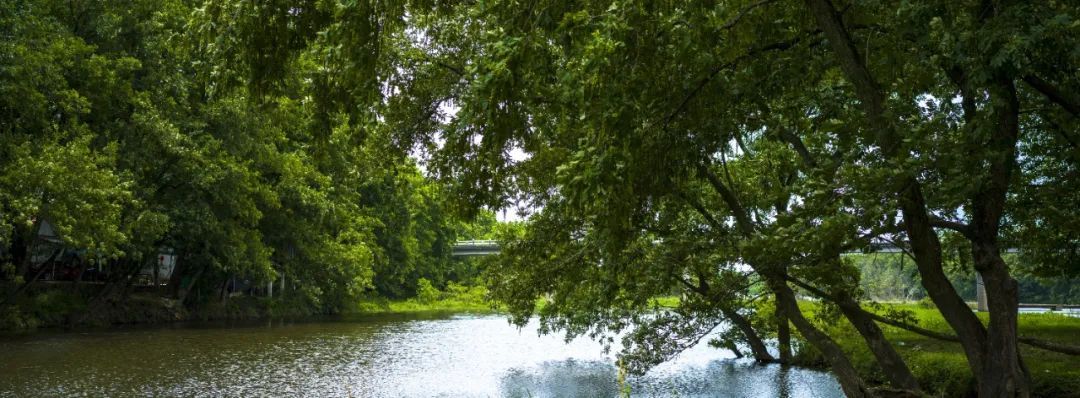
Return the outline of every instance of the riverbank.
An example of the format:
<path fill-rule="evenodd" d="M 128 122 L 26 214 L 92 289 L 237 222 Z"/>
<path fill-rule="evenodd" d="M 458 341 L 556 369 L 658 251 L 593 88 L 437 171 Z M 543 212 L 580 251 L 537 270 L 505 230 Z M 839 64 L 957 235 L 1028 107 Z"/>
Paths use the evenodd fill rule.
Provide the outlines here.
<path fill-rule="evenodd" d="M 40 329 L 63 328 L 105 328 L 116 325 L 157 324 L 192 321 L 241 320 L 254 320 L 272 318 L 301 318 L 320 314 L 317 308 L 300 299 L 258 297 L 241 295 L 199 304 L 193 308 L 181 305 L 178 300 L 165 298 L 153 293 L 131 293 L 123 300 L 95 300 L 94 296 L 85 292 L 55 289 L 36 292 L 0 309 L 0 332 L 26 333 Z"/>
<path fill-rule="evenodd" d="M 923 388 L 929 395 L 951 397 L 972 395 L 975 385 L 959 343 L 933 339 L 895 327 L 882 325 L 883 332 L 907 363 Z M 1034 397 L 1080 397 L 1080 358 L 1021 345 L 1022 354 L 1031 374 Z M 1020 313 L 1019 318 L 1020 335 L 1075 346 L 1080 335 L 1080 318 L 1050 313 Z M 874 359 L 859 334 L 846 322 L 819 322 L 851 356 L 852 361 L 864 378 L 872 383 L 885 384 L 886 380 L 876 367 Z M 889 304 L 878 308 L 879 313 L 902 311 L 910 315 L 910 320 L 923 328 L 946 334 L 953 334 L 951 329 L 936 309 L 914 304 Z M 804 344 L 798 356 L 803 363 L 823 363 L 819 355 Z M 987 313 L 978 313 L 979 318 L 987 323 Z M 809 309 L 816 305 L 810 303 L 803 303 Z"/>
<path fill-rule="evenodd" d="M 329 315 L 352 316 L 430 313 L 495 313 L 501 310 L 485 299 L 487 292 L 483 287 L 467 286 L 452 283 L 442 291 L 427 284 L 414 299 L 390 299 L 373 295 L 360 298 L 353 307 L 329 313 L 299 297 L 267 297 L 240 295 L 200 302 L 192 306 L 181 305 L 178 300 L 161 297 L 159 293 L 133 292 L 122 300 L 95 300 L 95 291 L 67 289 L 52 289 L 36 291 L 0 309 L 0 332 L 25 333 L 40 329 L 63 328 L 106 328 L 114 325 L 155 324 L 195 321 L 242 321 L 268 319 L 299 319 Z"/>

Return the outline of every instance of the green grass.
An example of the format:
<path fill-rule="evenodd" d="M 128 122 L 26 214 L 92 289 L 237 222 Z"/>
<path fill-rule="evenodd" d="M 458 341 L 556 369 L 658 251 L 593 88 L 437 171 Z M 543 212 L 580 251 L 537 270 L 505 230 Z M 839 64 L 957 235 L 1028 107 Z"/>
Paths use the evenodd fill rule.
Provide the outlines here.
<path fill-rule="evenodd" d="M 934 396 L 964 396 L 974 389 L 973 379 L 959 343 L 936 340 L 894 327 L 882 325 L 883 331 L 906 361 L 925 391 Z M 1025 362 L 1030 369 L 1035 396 L 1048 397 L 1080 397 L 1080 358 L 1021 345 L 1021 351 Z M 1019 314 L 1019 327 L 1021 335 L 1074 345 L 1080 343 L 1080 319 L 1057 314 Z M 876 368 L 873 357 L 856 331 L 846 322 L 832 322 L 827 330 L 850 354 L 855 365 L 867 380 L 879 383 L 885 383 L 883 375 Z M 921 327 L 941 332 L 953 334 L 938 310 L 914 304 L 888 304 L 881 307 L 880 312 L 890 309 L 909 311 Z M 804 303 L 804 307 L 811 312 L 817 307 L 815 303 Z M 980 313 L 979 318 L 986 322 L 988 314 Z M 812 360 L 815 354 L 811 352 L 806 356 Z"/>
<path fill-rule="evenodd" d="M 483 301 L 467 301 L 452 299 L 438 300 L 425 302 L 415 299 L 395 300 L 380 297 L 361 299 L 353 313 L 363 315 L 420 313 L 429 312 L 456 312 L 479 313 L 489 313 L 500 312 L 491 303 Z"/>
<path fill-rule="evenodd" d="M 430 283 L 422 279 L 417 297 L 408 299 L 394 300 L 381 297 L 370 297 L 360 300 L 352 313 L 363 315 L 388 314 L 402 314 L 436 312 L 455 312 L 486 313 L 499 312 L 498 308 L 486 299 L 487 289 L 481 286 L 467 286 L 450 283 L 444 291 L 432 287 Z"/>

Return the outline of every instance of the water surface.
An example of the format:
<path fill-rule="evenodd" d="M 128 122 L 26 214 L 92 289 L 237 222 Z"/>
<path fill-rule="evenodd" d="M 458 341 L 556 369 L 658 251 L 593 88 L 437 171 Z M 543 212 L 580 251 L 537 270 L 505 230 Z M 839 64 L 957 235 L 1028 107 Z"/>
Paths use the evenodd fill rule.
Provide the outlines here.
<path fill-rule="evenodd" d="M 620 395 L 614 355 L 604 354 L 601 345 L 583 337 L 567 343 L 559 336 L 537 336 L 535 321 L 520 330 L 498 315 L 451 315 L 416 318 L 391 317 L 332 321 L 235 325 L 211 324 L 82 332 L 50 332 L 0 339 L 0 397 L 92 396 L 238 396 L 447 397 L 607 397 Z M 731 353 L 701 345 L 641 376 L 627 380 L 632 396 L 727 397 L 841 397 L 840 389 L 830 373 L 759 365 L 731 358 Z"/>

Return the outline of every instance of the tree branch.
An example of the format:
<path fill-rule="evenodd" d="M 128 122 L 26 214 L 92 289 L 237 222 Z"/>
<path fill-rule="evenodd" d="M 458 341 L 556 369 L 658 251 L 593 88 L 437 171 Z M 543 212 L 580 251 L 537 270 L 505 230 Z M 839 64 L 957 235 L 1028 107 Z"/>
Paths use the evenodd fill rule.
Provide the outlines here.
<path fill-rule="evenodd" d="M 763 0 L 758 2 L 748 5 L 742 9 L 730 20 L 720 27 L 722 30 L 728 30 L 734 27 L 743 17 L 756 8 L 766 5 L 775 1 L 776 0 Z"/>
<path fill-rule="evenodd" d="M 714 228 L 719 229 L 723 229 L 723 225 L 716 220 L 704 207 L 700 202 L 693 198 L 692 198 L 680 191 L 677 191 L 676 194 L 679 198 L 686 202 L 697 212 Z"/>
<path fill-rule="evenodd" d="M 1080 347 L 1067 345 L 1029 337 L 1018 336 L 1018 341 L 1033 347 L 1039 348 L 1050 351 L 1075 356 L 1080 356 Z"/>
<path fill-rule="evenodd" d="M 967 224 L 956 221 L 948 220 L 934 216 L 930 216 L 930 225 L 936 228 L 942 228 L 952 230 L 960 233 L 971 240 L 975 236 L 971 226 Z"/>
<path fill-rule="evenodd" d="M 714 188 L 731 210 L 736 220 L 736 227 L 745 235 L 751 235 L 754 231 L 754 225 L 750 219 L 748 214 L 735 195 L 714 173 L 712 173 L 706 165 L 700 164 L 698 167 L 698 172 L 703 175 L 713 188 Z"/>
<path fill-rule="evenodd" d="M 830 45 L 837 54 L 840 67 L 851 81 L 861 102 L 867 107 L 867 114 L 872 118 L 880 118 L 884 113 L 884 98 L 880 88 L 856 50 L 855 45 L 849 33 L 844 26 L 840 14 L 836 10 L 830 0 L 805 0 L 819 26 L 829 40 Z"/>
<path fill-rule="evenodd" d="M 1080 101 L 1066 93 L 1060 90 L 1055 86 L 1035 75 L 1027 75 L 1022 78 L 1022 80 L 1037 91 L 1044 95 L 1047 99 L 1059 105 L 1075 117 L 1080 116 Z"/>
<path fill-rule="evenodd" d="M 799 155 L 805 164 L 811 168 L 818 168 L 818 163 L 805 145 L 801 138 L 786 128 L 781 126 L 778 130 L 781 137 L 784 141 L 788 142 Z"/>
<path fill-rule="evenodd" d="M 774 43 L 748 51 L 746 54 L 741 55 L 730 61 L 714 68 L 703 78 L 699 82 L 691 91 L 686 94 L 676 109 L 667 116 L 664 120 L 664 126 L 668 125 L 680 114 L 687 108 L 689 104 L 721 71 L 733 67 L 744 60 L 770 51 L 781 51 L 789 49 L 800 43 L 806 37 L 800 36 L 787 41 Z M 819 33 L 815 31 L 809 33 L 814 34 Z M 816 42 L 820 42 L 820 38 Z"/>

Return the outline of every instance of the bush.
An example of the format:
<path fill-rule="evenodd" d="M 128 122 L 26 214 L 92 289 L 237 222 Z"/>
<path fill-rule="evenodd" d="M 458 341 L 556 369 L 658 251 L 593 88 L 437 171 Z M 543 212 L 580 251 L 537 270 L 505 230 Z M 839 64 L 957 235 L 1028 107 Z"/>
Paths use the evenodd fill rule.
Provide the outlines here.
<path fill-rule="evenodd" d="M 424 278 L 418 279 L 417 295 L 416 297 L 419 302 L 427 304 L 440 300 L 443 296 L 443 292 L 434 287 L 428 279 Z"/>

